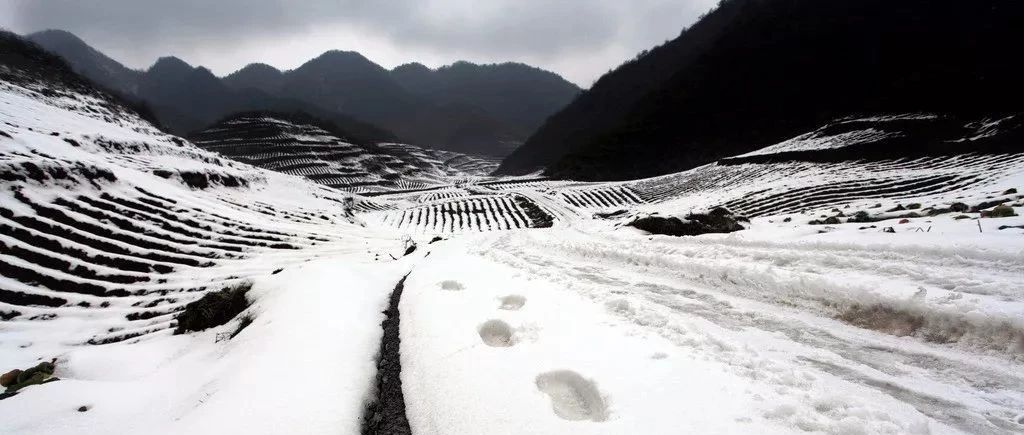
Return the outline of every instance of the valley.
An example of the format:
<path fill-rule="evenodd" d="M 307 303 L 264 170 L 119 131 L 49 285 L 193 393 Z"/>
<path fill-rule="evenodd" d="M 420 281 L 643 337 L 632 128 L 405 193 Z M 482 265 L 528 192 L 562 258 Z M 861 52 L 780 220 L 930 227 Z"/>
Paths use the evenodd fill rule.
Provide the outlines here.
<path fill-rule="evenodd" d="M 628 83 L 646 67 L 670 65 L 722 89 L 695 53 L 716 48 L 693 40 L 723 31 L 753 8 L 803 6 L 801 19 L 825 13 L 799 2 L 733 0 L 702 17 L 693 31 L 623 65 L 583 91 L 552 73 L 519 64 L 378 67 L 358 53 L 333 50 L 290 71 L 255 63 L 225 78 L 167 57 L 146 71 L 129 70 L 66 32 L 0 33 L 0 372 L 52 363 L 51 373 L 0 392 L 0 433 L 23 434 L 631 434 L 1024 434 L 1024 114 L 993 103 L 991 110 L 953 110 L 923 103 L 872 110 L 803 107 L 749 121 L 742 112 L 697 107 L 672 135 L 661 135 L 679 113 L 673 104 L 707 97 L 655 87 L 689 81 L 666 70 L 647 70 L 648 81 Z M 765 126 L 794 113 L 799 122 Z M 700 58 L 715 65 L 729 56 Z"/>

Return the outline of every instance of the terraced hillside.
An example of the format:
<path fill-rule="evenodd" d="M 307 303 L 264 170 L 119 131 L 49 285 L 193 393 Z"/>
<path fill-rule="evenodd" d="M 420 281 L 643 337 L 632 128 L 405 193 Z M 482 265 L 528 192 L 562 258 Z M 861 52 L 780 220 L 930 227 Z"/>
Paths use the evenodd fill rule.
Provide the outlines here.
<path fill-rule="evenodd" d="M 924 203 L 922 214 L 947 212 L 952 203 L 963 202 L 979 210 L 1017 201 L 1018 195 L 1002 193 L 1016 186 L 1017 180 L 1024 172 L 1024 154 L 1015 144 L 1022 130 L 1019 116 L 977 121 L 940 120 L 931 114 L 908 114 L 841 120 L 783 142 L 753 152 L 675 174 L 628 182 L 592 183 L 536 178 L 494 178 L 407 195 L 385 195 L 377 198 L 410 201 L 411 205 L 381 212 L 377 218 L 383 225 L 411 232 L 435 233 L 535 227 L 531 220 L 523 220 L 515 207 L 505 208 L 498 204 L 528 203 L 544 214 L 543 223 L 570 226 L 619 212 L 617 216 L 630 218 L 635 211 L 683 213 L 721 206 L 748 217 L 784 215 L 802 213 L 818 216 L 837 207 L 862 209 L 877 215 L 901 202 Z M 892 154 L 906 141 L 930 145 L 917 147 L 927 151 L 900 157 Z"/>
<path fill-rule="evenodd" d="M 251 275 L 265 273 L 310 258 L 309 250 L 330 251 L 333 242 L 343 239 L 337 227 L 354 227 L 353 210 L 381 207 L 296 178 L 239 164 L 162 133 L 127 110 L 105 100 L 103 94 L 67 88 L 55 90 L 52 82 L 37 82 L 31 77 L 16 74 L 0 84 L 0 207 L 0 315 L 10 342 L 22 342 L 21 333 L 60 330 L 61 342 L 71 344 L 103 344 L 170 332 L 176 313 L 211 290 L 241 284 Z M 66 326 L 71 322 L 80 325 L 70 331 Z"/>
<path fill-rule="evenodd" d="M 401 144 L 359 145 L 351 143 L 313 122 L 292 116 L 268 114 L 242 114 L 228 119 L 192 136 L 191 140 L 200 147 L 248 164 L 293 175 L 301 176 L 323 185 L 349 192 L 367 193 L 397 190 L 421 189 L 446 184 L 453 180 L 477 178 L 490 173 L 498 165 L 495 158 L 477 157 Z"/>

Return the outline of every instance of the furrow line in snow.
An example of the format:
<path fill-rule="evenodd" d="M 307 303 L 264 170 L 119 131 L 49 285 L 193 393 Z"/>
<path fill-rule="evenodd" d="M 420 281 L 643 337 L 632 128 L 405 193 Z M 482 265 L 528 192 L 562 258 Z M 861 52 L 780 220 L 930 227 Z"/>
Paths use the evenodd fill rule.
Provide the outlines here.
<path fill-rule="evenodd" d="M 377 395 L 375 401 L 368 407 L 362 431 L 363 435 L 410 435 L 411 431 L 405 410 L 405 402 L 401 383 L 400 340 L 399 332 L 400 322 L 400 315 L 398 307 L 408 274 L 396 284 L 390 298 L 388 307 L 384 313 L 386 317 L 382 324 L 383 332 L 377 366 Z"/>

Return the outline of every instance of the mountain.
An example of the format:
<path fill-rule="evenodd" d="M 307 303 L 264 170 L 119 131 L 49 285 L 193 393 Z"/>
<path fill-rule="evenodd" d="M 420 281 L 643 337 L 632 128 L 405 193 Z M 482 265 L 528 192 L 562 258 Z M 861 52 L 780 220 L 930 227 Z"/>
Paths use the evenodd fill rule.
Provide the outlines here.
<path fill-rule="evenodd" d="M 393 141 L 397 139 L 393 133 L 363 121 L 324 108 L 318 105 L 296 99 L 272 95 L 256 85 L 234 89 L 204 67 L 194 67 L 178 58 L 171 56 L 159 58 L 147 71 L 136 71 L 127 68 L 92 48 L 68 32 L 51 30 L 32 34 L 27 37 L 49 51 L 61 56 L 78 72 L 128 100 L 144 102 L 154 113 L 160 124 L 172 133 L 183 135 L 200 130 L 234 113 L 255 110 L 269 110 L 281 112 L 303 112 L 327 120 L 348 132 L 351 140 L 359 142 Z M 266 77 L 266 70 L 255 66 L 247 70 L 256 73 L 240 77 Z"/>
<path fill-rule="evenodd" d="M 464 105 L 479 108 L 498 119 L 509 124 L 521 134 L 526 135 L 537 129 L 547 117 L 561 108 L 581 91 L 578 87 L 554 73 L 519 63 L 509 63 L 482 65 L 461 61 L 434 70 L 417 63 L 401 65 L 392 70 L 391 75 L 410 92 L 428 99 L 440 105 Z"/>
<path fill-rule="evenodd" d="M 253 63 L 223 78 L 224 82 L 229 86 L 236 89 L 254 88 L 269 94 L 279 92 L 283 82 L 283 73 L 279 70 L 271 66 L 260 63 Z"/>
<path fill-rule="evenodd" d="M 546 165 L 551 176 L 579 179 L 622 179 L 649 176 L 682 170 L 766 146 L 843 116 L 914 112 L 997 116 L 1021 110 L 1024 84 L 1014 76 L 1010 53 L 1023 35 L 1015 22 L 1024 17 L 1024 6 L 1016 2 L 989 0 L 966 4 L 909 0 L 896 3 L 881 0 L 822 2 L 810 0 L 726 0 L 674 40 L 640 55 L 598 80 L 594 86 L 552 117 L 501 165 L 498 173 L 524 173 Z"/>
<path fill-rule="evenodd" d="M 140 100 L 152 106 L 161 123 L 171 132 L 185 134 L 198 131 L 231 114 L 246 111 L 305 112 L 330 121 L 350 131 L 362 130 L 357 136 L 369 141 L 404 141 L 457 152 L 503 156 L 515 149 L 548 116 L 570 101 L 579 89 L 556 74 L 521 64 L 477 65 L 463 61 L 434 70 L 422 66 L 406 65 L 389 71 L 356 52 L 335 50 L 326 52 L 293 70 L 283 72 L 267 64 L 253 63 L 220 79 L 203 67 L 194 67 L 175 57 L 163 57 L 146 71 L 131 70 L 89 46 L 79 38 L 65 31 L 49 30 L 27 36 L 45 48 L 63 57 L 81 74 L 127 97 Z"/>
<path fill-rule="evenodd" d="M 102 86 L 129 95 L 134 94 L 137 90 L 138 82 L 142 74 L 138 71 L 130 69 L 91 47 L 76 36 L 68 32 L 60 30 L 46 30 L 28 35 L 29 40 L 62 57 L 72 66 L 75 71 Z"/>
<path fill-rule="evenodd" d="M 251 64 L 225 77 L 223 82 L 236 89 L 255 88 L 274 95 L 291 97 L 383 126 L 396 133 L 402 140 L 450 151 L 503 156 L 512 151 L 549 115 L 565 105 L 580 89 L 553 73 L 520 64 L 478 65 L 462 62 L 433 70 L 420 64 L 406 64 L 389 71 L 367 59 L 359 53 L 335 50 L 327 52 L 291 71 L 281 72 L 266 65 Z"/>
<path fill-rule="evenodd" d="M 293 70 L 282 73 L 266 65 L 252 64 L 224 78 L 225 83 L 236 89 L 255 88 L 278 96 L 288 96 L 387 127 L 405 141 L 452 151 L 502 156 L 510 152 L 549 115 L 569 101 L 580 89 L 555 74 L 521 64 L 479 65 L 462 62 L 433 70 L 420 64 L 406 64 L 389 71 L 354 51 L 328 51 Z"/>

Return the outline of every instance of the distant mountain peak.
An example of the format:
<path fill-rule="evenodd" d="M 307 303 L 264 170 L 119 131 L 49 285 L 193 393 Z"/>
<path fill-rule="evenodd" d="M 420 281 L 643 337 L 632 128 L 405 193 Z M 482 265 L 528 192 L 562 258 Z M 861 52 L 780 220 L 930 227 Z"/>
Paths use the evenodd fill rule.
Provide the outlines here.
<path fill-rule="evenodd" d="M 264 63 L 260 63 L 251 63 L 229 75 L 232 76 L 239 74 L 271 74 L 278 75 L 282 74 L 282 71 L 270 65 Z"/>
<path fill-rule="evenodd" d="M 323 53 L 319 56 L 306 63 L 307 64 L 327 63 L 348 62 L 355 62 L 371 64 L 375 64 L 360 53 L 355 51 L 330 50 Z"/>
<path fill-rule="evenodd" d="M 126 94 L 133 94 L 136 88 L 140 72 L 128 68 L 93 48 L 77 36 L 67 31 L 51 29 L 38 32 L 27 35 L 28 39 L 50 52 L 59 55 L 67 61 L 75 71 L 89 78 L 104 87 Z"/>
<path fill-rule="evenodd" d="M 392 69 L 393 74 L 394 73 L 412 72 L 419 73 L 430 72 L 434 70 L 420 63 L 416 62 L 412 62 L 410 63 L 402 64 Z"/>
<path fill-rule="evenodd" d="M 261 63 L 252 63 L 228 75 L 223 78 L 224 82 L 229 86 L 236 89 L 254 88 L 270 94 L 276 93 L 280 88 L 285 77 L 285 73 L 269 65 Z"/>
<path fill-rule="evenodd" d="M 31 40 L 37 40 L 43 38 L 55 40 L 59 39 L 68 42 L 73 42 L 87 47 L 87 45 L 82 39 L 70 32 L 59 29 L 49 29 L 32 33 L 26 36 Z"/>
<path fill-rule="evenodd" d="M 170 73 L 185 73 L 193 71 L 193 67 L 181 59 L 174 56 L 164 56 L 166 57 L 161 57 L 146 71 L 149 73 L 159 72 Z"/>

